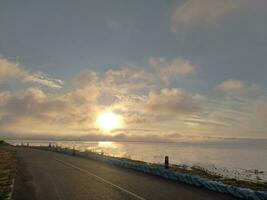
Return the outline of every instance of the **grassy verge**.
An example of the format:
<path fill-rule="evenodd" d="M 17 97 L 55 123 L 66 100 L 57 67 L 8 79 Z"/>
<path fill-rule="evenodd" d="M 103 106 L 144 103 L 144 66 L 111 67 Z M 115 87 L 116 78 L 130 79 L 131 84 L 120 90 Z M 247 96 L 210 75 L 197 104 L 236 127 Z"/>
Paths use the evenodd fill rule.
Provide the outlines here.
<path fill-rule="evenodd" d="M 10 196 L 11 191 L 11 187 L 12 181 L 15 175 L 15 160 L 12 154 L 5 148 L 6 146 L 6 144 L 2 141 L 0 141 L 0 199 L 8 199 Z"/>

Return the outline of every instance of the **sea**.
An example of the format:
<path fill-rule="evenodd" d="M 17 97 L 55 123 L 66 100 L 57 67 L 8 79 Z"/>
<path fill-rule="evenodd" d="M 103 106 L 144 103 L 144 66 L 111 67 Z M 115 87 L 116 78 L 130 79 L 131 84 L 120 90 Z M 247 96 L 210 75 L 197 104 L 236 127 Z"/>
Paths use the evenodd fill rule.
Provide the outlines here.
<path fill-rule="evenodd" d="M 220 175 L 227 178 L 235 178 L 241 180 L 259 181 L 266 182 L 267 180 L 267 139 L 215 139 L 210 140 L 187 141 L 175 142 L 129 142 L 107 141 L 76 141 L 42 140 L 7 140 L 10 144 L 15 145 L 28 144 L 32 146 L 47 146 L 50 144 L 70 148 L 74 148 L 77 150 L 84 151 L 89 150 L 95 152 L 117 157 L 123 157 L 125 158 L 159 164 L 164 162 L 165 156 L 168 156 L 171 164 L 179 165 L 190 168 L 197 167 L 214 174 Z"/>

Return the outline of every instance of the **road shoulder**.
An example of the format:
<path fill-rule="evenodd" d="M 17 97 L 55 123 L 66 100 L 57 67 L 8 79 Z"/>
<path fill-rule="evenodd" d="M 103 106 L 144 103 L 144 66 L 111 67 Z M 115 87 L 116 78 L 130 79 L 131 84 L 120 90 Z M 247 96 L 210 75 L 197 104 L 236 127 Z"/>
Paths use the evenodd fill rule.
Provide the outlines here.
<path fill-rule="evenodd" d="M 13 194 L 12 199 L 21 200 L 30 200 L 28 199 L 35 200 L 36 198 L 36 196 L 34 186 L 32 180 L 33 178 L 29 172 L 29 171 L 25 162 L 19 155 L 16 150 L 14 154 L 14 155 L 17 161 L 17 171 L 14 186 Z"/>

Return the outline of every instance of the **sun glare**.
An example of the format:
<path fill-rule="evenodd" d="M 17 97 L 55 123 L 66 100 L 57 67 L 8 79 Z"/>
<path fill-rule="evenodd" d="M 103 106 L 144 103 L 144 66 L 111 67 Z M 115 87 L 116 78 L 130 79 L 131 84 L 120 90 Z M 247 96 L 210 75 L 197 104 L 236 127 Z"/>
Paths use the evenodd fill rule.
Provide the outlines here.
<path fill-rule="evenodd" d="M 122 124 L 122 120 L 121 116 L 118 115 L 113 113 L 114 112 L 104 112 L 99 115 L 97 119 L 97 124 L 99 128 L 110 131 L 117 128 L 121 128 Z"/>

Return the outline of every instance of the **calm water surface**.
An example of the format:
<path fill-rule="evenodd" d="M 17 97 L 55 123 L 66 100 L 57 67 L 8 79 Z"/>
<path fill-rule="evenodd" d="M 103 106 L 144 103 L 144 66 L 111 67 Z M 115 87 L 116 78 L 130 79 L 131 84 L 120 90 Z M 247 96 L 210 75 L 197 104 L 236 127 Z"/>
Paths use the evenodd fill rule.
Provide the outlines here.
<path fill-rule="evenodd" d="M 222 139 L 224 140 L 210 141 L 186 142 L 169 143 L 151 142 L 119 142 L 101 141 L 97 142 L 85 141 L 61 141 L 27 140 L 9 140 L 9 142 L 14 145 L 24 143 L 24 144 L 29 143 L 30 145 L 43 146 L 47 146 L 50 142 L 55 145 L 59 145 L 63 147 L 74 147 L 77 149 L 82 151 L 87 150 L 91 150 L 97 152 L 102 152 L 109 155 L 122 157 L 154 163 L 163 163 L 165 155 L 168 155 L 170 159 L 170 163 L 176 164 L 199 165 L 213 165 L 219 167 L 225 167 L 235 169 L 257 169 L 267 171 L 267 139 L 236 139 L 228 140 Z"/>

